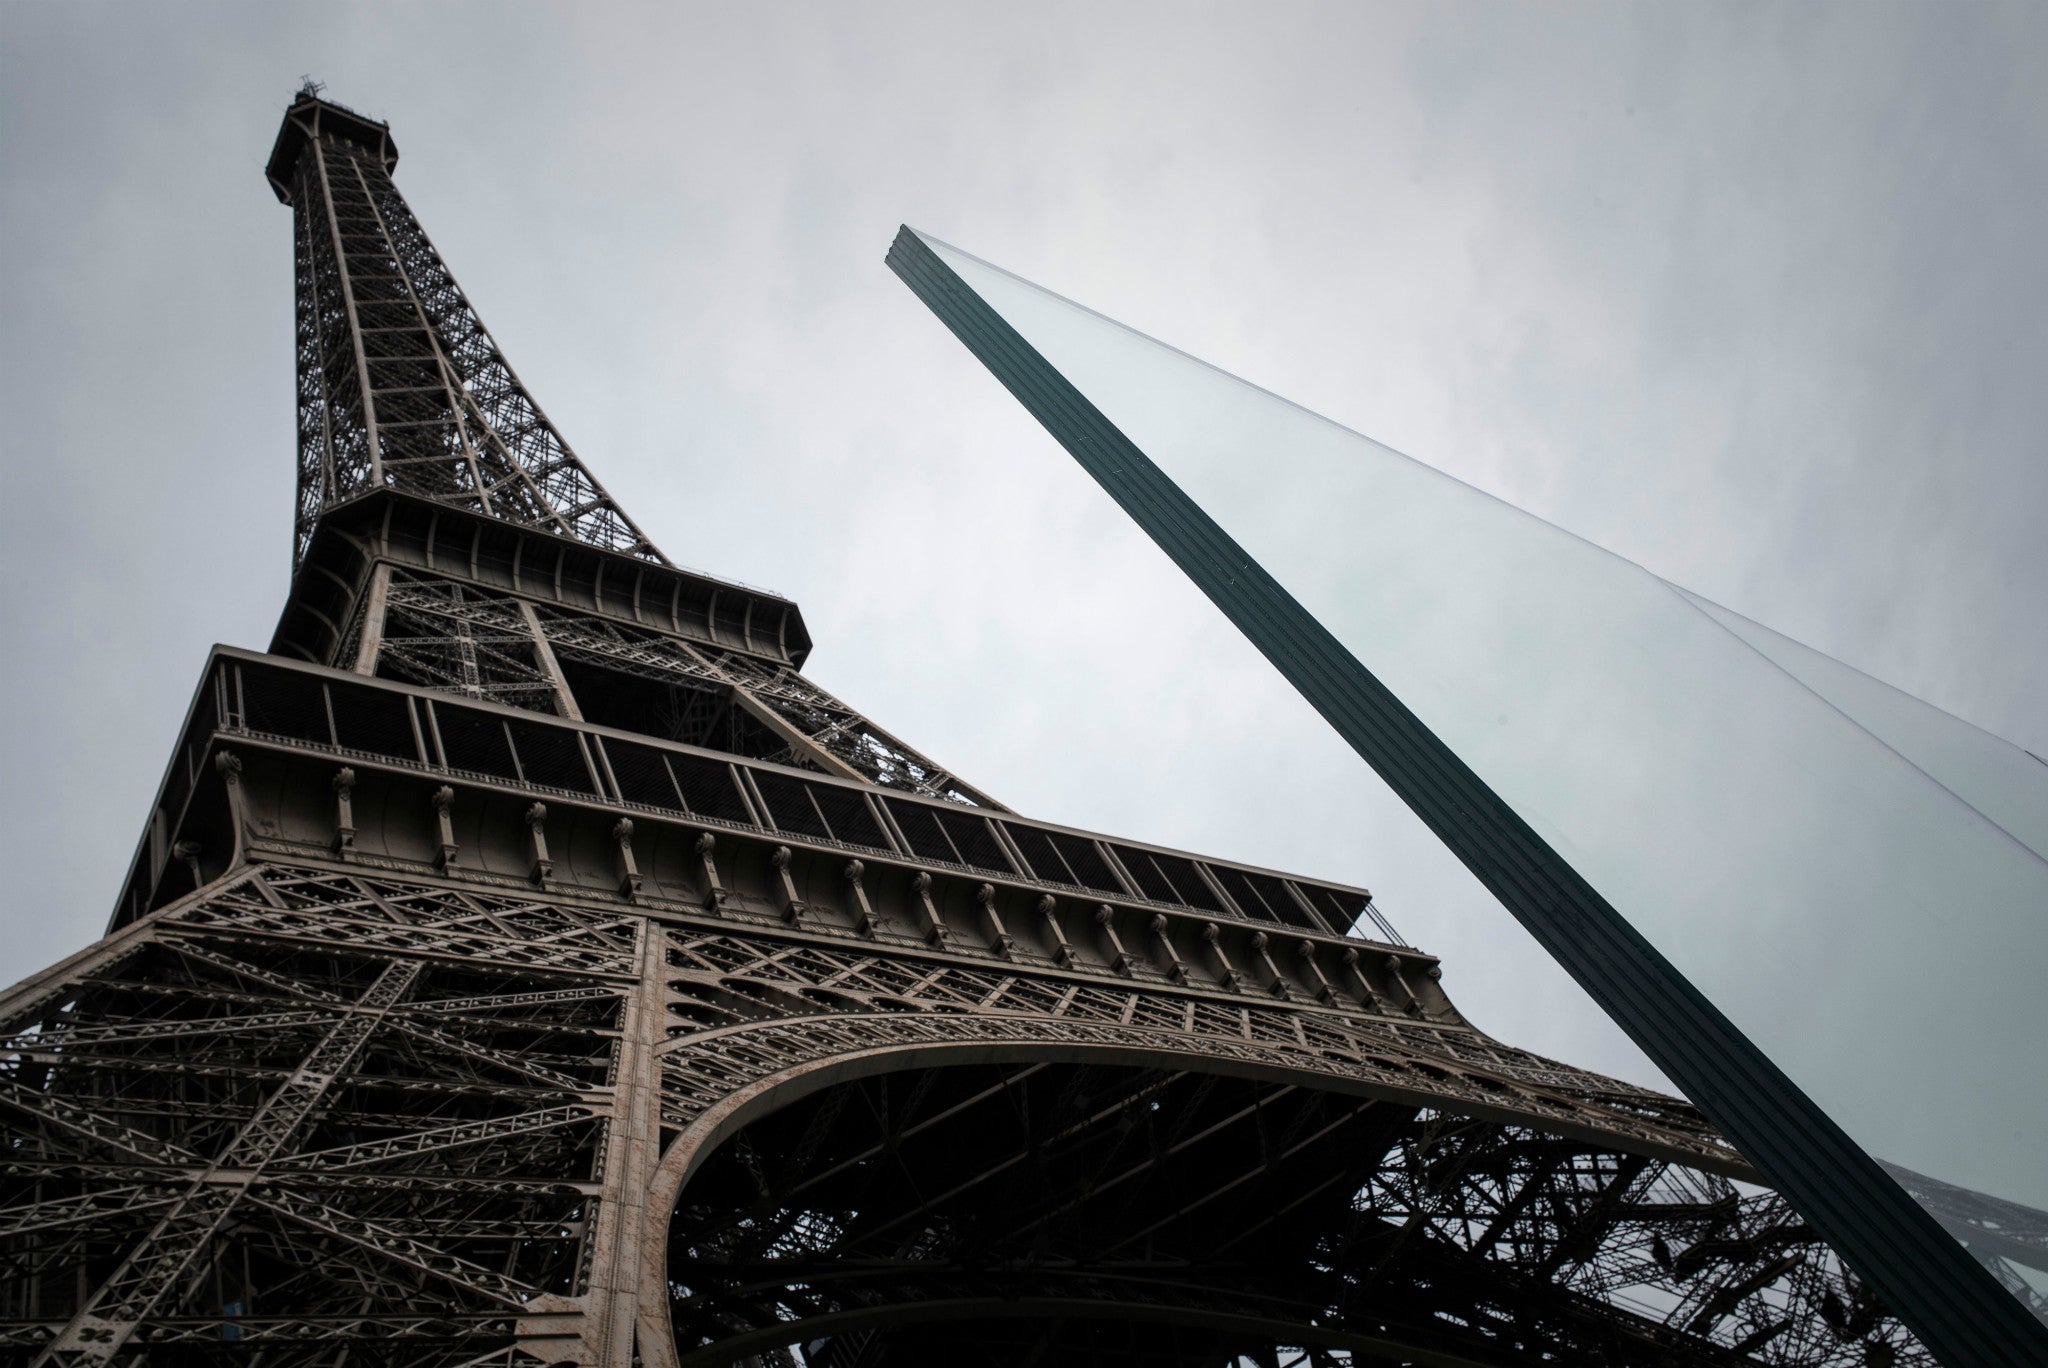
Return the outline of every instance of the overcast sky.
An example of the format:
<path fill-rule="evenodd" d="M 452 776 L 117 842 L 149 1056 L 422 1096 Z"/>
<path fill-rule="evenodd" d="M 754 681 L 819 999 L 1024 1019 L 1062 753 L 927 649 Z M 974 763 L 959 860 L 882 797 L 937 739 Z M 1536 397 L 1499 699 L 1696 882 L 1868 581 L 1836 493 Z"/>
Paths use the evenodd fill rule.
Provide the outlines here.
<path fill-rule="evenodd" d="M 4 466 L 0 979 L 12 980 L 86 944 L 103 926 L 209 644 L 265 645 L 288 581 L 293 450 L 290 221 L 259 175 L 284 104 L 304 73 L 395 129 L 400 186 L 539 402 L 644 529 L 678 562 L 782 590 L 805 608 L 818 680 L 1024 813 L 1371 886 L 1408 938 L 1445 957 L 1445 986 L 1479 1024 L 1510 1041 L 1640 1080 L 1655 1072 L 881 263 L 905 220 L 1317 409 L 2037 751 L 2048 755 L 2048 369 L 2047 8 L 2039 5 L 1085 6 L 119 5 L 0 3 L 0 466 Z"/>

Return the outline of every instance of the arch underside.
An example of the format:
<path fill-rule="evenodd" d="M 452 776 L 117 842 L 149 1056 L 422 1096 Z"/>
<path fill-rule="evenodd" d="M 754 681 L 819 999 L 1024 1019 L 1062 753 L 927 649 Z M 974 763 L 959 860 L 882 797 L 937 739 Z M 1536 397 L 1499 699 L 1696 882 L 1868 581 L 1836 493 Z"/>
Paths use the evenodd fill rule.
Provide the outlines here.
<path fill-rule="evenodd" d="M 665 1254 L 670 1308 L 680 1363 L 793 1362 L 849 1368 L 925 1363 L 1218 1365 L 1236 1362 L 1499 1364 L 1528 1363 L 1886 1363 L 1911 1361 L 1919 1352 L 1782 1203 L 1695 1169 L 1530 1128 L 1282 1078 L 1216 1074 L 1191 1057 L 1178 1068 L 1025 1059 L 863 1071 L 758 1115 L 715 1148 L 680 1192 Z"/>
<path fill-rule="evenodd" d="M 941 996 L 893 997 L 847 962 L 832 972 L 809 951 L 712 970 L 699 940 L 697 971 L 669 985 L 705 1029 L 676 1037 L 663 1052 L 665 1113 L 684 1133 L 667 1148 L 654 1198 L 675 1210 L 665 1245 L 645 1262 L 668 1280 L 643 1294 L 643 1316 L 665 1293 L 671 1325 L 643 1324 L 643 1349 L 668 1327 L 680 1365 L 749 1362 L 867 1368 L 923 1363 L 1624 1363 L 1892 1364 L 1925 1361 L 1924 1353 L 1777 1195 L 1729 1181 L 1724 1152 L 1699 1144 L 1685 1114 L 1540 1072 L 1531 1056 L 1452 1060 L 1391 1036 L 1364 1049 L 1262 1030 L 1248 1008 L 1240 1031 L 1206 1038 L 1145 1026 L 1128 1006 L 1119 1020 L 965 1012 Z"/>

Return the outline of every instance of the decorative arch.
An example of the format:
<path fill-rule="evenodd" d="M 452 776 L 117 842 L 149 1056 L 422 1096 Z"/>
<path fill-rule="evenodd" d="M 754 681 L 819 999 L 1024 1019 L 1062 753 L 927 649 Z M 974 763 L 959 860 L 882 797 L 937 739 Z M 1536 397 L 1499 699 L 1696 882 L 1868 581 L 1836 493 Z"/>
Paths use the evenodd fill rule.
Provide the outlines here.
<path fill-rule="evenodd" d="M 643 1209 L 638 1325 L 641 1359 L 646 1368 L 680 1368 L 671 1322 L 666 1259 L 671 1222 L 686 1186 L 713 1153 L 748 1125 L 830 1087 L 884 1074 L 959 1066 L 1034 1063 L 1128 1066 L 1275 1083 L 1455 1114 L 1506 1128 L 1523 1128 L 1606 1150 L 1625 1150 L 1645 1159 L 1753 1180 L 1739 1158 L 1704 1135 L 1619 1107 L 1475 1067 L 1453 1067 L 1441 1056 L 1427 1058 L 1390 1038 L 1367 1049 L 1344 1049 L 1301 1033 L 1294 1043 L 1174 1031 L 1126 1023 L 1023 1014 L 866 1010 L 772 1017 L 677 1037 L 659 1050 L 664 1122 L 679 1128 L 656 1164 Z M 1363 1349 L 1376 1347 L 1369 1336 L 1345 1335 L 1329 1342 Z"/>

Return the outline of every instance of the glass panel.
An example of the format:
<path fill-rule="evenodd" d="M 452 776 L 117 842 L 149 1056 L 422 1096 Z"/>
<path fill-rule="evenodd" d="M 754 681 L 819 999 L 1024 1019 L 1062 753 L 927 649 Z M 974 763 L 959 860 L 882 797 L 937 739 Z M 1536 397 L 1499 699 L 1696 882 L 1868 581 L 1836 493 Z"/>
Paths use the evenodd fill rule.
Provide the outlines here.
<path fill-rule="evenodd" d="M 1871 1154 L 1931 1179 L 2033 1208 L 2048 1208 L 2048 991 L 2048 767 L 2022 750 L 1679 588 L 1596 546 L 1375 442 L 928 237 L 923 242 L 1205 511 Z"/>
<path fill-rule="evenodd" d="M 1686 597 L 1864 728 L 2038 854 L 2048 858 L 2048 762 L 1820 652 L 1685 590 Z"/>

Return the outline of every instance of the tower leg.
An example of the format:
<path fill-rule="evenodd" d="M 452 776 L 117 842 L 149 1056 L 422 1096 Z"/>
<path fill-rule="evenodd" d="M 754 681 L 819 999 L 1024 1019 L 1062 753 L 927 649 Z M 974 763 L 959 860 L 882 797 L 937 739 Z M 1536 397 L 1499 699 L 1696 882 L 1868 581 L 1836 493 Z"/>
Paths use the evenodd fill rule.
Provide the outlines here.
<path fill-rule="evenodd" d="M 548 1363 L 571 1362 L 591 1368 L 629 1368 L 634 1361 L 636 1329 L 641 1321 L 642 1261 L 647 1243 L 641 1234 L 651 1224 L 665 1231 L 667 1212 L 650 1212 L 647 1199 L 661 1148 L 657 1047 L 663 1039 L 666 933 L 652 921 L 641 921 L 636 942 L 637 982 L 625 999 L 614 1069 L 610 1119 L 606 1124 L 599 1175 L 602 1189 L 586 1241 L 587 1292 L 579 1298 L 541 1297 L 530 1304 L 517 1329 L 521 1349 Z M 641 1362 L 659 1362 L 658 1351 L 641 1348 Z"/>

